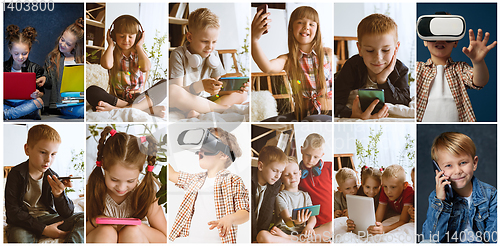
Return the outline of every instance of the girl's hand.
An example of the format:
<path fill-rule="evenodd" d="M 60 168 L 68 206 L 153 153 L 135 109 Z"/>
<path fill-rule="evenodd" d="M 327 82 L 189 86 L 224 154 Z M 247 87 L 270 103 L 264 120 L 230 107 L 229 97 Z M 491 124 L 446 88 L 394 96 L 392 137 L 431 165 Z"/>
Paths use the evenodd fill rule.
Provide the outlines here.
<path fill-rule="evenodd" d="M 444 201 L 446 198 L 445 185 L 450 184 L 451 186 L 451 182 L 447 180 L 450 178 L 448 177 L 445 174 L 444 176 L 444 171 L 439 172 L 436 170 L 435 169 L 436 177 L 435 175 L 436 187 L 436 197 L 442 201 Z M 442 177 L 440 176 L 443 175 Z"/>
<path fill-rule="evenodd" d="M 258 41 L 261 37 L 265 31 L 270 29 L 270 25 L 269 24 L 271 21 L 270 17 L 269 19 L 270 14 L 269 12 L 265 14 L 261 14 L 264 10 L 262 9 L 257 12 L 252 22 L 251 29 L 251 37 L 253 41 Z"/>
<path fill-rule="evenodd" d="M 136 45 L 136 49 L 141 49 L 142 47 L 145 42 L 145 33 L 143 30 L 141 38 L 139 40 Z M 139 35 L 138 33 L 137 35 Z"/>
<path fill-rule="evenodd" d="M 29 96 L 34 99 L 39 98 L 39 95 L 40 93 L 38 89 L 37 89 Z"/>
<path fill-rule="evenodd" d="M 376 225 L 369 226 L 367 230 L 369 232 L 367 233 L 374 234 L 383 234 L 384 232 L 384 227 L 381 222 L 376 222 Z"/>
<path fill-rule="evenodd" d="M 212 230 L 217 227 L 219 229 L 221 229 L 219 235 L 222 237 L 226 236 L 229 232 L 229 231 L 233 224 L 231 218 L 228 216 L 224 216 L 224 217 L 218 220 L 208 222 L 209 228 L 209 230 Z"/>
<path fill-rule="evenodd" d="M 350 219 L 348 219 L 346 220 L 347 226 L 347 231 L 349 231 L 349 232 L 354 230 L 356 226 L 354 223 L 354 221 Z"/>
<path fill-rule="evenodd" d="M 202 81 L 205 92 L 206 91 L 212 95 L 215 95 L 219 93 L 223 84 L 221 81 L 216 80 L 212 78 L 207 78 L 209 79 L 203 79 Z"/>
<path fill-rule="evenodd" d="M 68 187 L 72 187 L 72 184 L 70 179 L 68 180 L 63 180 L 62 182 L 54 175 L 48 175 L 47 178 L 48 182 L 51 187 L 53 195 L 57 198 L 61 196 L 64 191 L 65 188 Z"/>
<path fill-rule="evenodd" d="M 470 43 L 468 48 L 464 47 L 463 48 L 462 50 L 464 54 L 470 58 L 473 63 L 477 63 L 482 62 L 489 51 L 496 46 L 497 42 L 495 41 L 489 45 L 487 47 L 487 43 L 489 39 L 490 33 L 486 32 L 483 40 L 483 31 L 479 28 L 478 31 L 477 39 L 475 38 L 474 33 L 472 29 L 469 29 L 469 37 Z"/>
<path fill-rule="evenodd" d="M 43 76 L 41 77 L 37 79 L 36 78 L 36 83 L 38 87 L 42 87 L 45 83 L 46 82 L 46 78 L 47 77 Z"/>
<path fill-rule="evenodd" d="M 107 41 L 109 45 L 113 45 L 114 43 L 114 42 L 111 36 L 111 28 L 109 29 L 108 30 L 106 37 L 106 41 Z"/>
<path fill-rule="evenodd" d="M 312 213 L 313 212 L 307 209 L 303 209 L 297 212 L 297 216 L 296 220 L 291 220 L 293 221 L 295 225 L 299 225 L 304 223 L 308 220 Z"/>

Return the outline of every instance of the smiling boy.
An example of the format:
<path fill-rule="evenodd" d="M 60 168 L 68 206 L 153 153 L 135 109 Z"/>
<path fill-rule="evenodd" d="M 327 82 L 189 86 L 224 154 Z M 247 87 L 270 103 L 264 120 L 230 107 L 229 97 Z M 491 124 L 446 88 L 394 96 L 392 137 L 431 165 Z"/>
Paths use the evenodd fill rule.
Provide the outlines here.
<path fill-rule="evenodd" d="M 497 235 L 497 215 L 496 211 L 497 205 L 496 188 L 480 181 L 474 176 L 474 172 L 477 168 L 478 158 L 474 142 L 467 136 L 461 133 L 451 132 L 444 132 L 434 140 L 431 150 L 432 159 L 437 162 L 442 172 L 435 172 L 436 189 L 429 195 L 429 204 L 426 220 L 423 225 L 422 232 L 425 240 L 431 240 L 431 242 L 497 242 L 496 236 L 492 239 L 491 235 Z M 452 198 L 446 200 L 445 185 L 451 185 L 453 192 Z"/>
<path fill-rule="evenodd" d="M 384 106 L 377 114 L 371 114 L 378 100 L 374 100 L 364 113 L 359 106 L 359 98 L 357 95 L 357 89 L 367 88 L 374 89 L 384 89 L 384 94 L 385 102 L 396 104 L 408 105 L 410 101 L 410 94 L 408 82 L 408 68 L 400 61 L 396 57 L 400 44 L 398 40 L 397 25 L 391 18 L 381 14 L 373 14 L 366 17 L 359 23 L 357 31 L 358 42 L 357 43 L 359 54 L 352 57 L 346 62 L 335 78 L 335 116 L 366 119 L 376 119 L 388 116 L 388 107 Z"/>
<path fill-rule="evenodd" d="M 56 130 L 47 125 L 35 125 L 28 132 L 27 142 L 24 147 L 28 160 L 12 168 L 8 175 L 5 190 L 5 207 L 8 226 L 6 230 L 6 235 L 8 242 L 17 243 L 36 243 L 43 236 L 54 238 L 65 238 L 65 242 L 83 243 L 84 213 L 73 213 L 74 209 L 73 202 L 66 196 L 64 189 L 71 186 L 70 179 L 60 181 L 57 174 L 50 168 L 55 159 L 61 140 Z"/>

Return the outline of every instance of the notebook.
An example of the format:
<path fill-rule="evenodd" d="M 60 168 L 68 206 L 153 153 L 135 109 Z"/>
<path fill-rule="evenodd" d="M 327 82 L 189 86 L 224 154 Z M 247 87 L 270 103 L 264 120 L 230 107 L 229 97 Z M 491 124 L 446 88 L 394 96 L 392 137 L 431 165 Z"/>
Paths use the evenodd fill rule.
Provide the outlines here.
<path fill-rule="evenodd" d="M 66 66 L 65 65 L 61 84 L 61 88 L 60 93 L 67 92 L 83 92 L 84 90 L 84 65 L 82 64 L 76 64 L 78 65 L 72 65 Z"/>
<path fill-rule="evenodd" d="M 8 72 L 4 72 L 4 99 L 18 99 L 27 100 L 32 99 L 31 94 L 36 91 L 36 73 Z"/>

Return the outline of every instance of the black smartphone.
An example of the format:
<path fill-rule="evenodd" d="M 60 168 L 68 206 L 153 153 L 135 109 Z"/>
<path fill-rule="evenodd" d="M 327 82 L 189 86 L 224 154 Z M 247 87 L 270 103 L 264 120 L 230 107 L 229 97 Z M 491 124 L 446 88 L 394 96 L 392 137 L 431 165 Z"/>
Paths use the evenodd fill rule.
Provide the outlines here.
<path fill-rule="evenodd" d="M 263 4 L 261 5 L 257 8 L 257 12 L 258 12 L 262 9 L 263 9 L 263 13 L 262 11 L 261 15 L 268 13 L 268 6 L 267 4 Z M 263 34 L 267 34 L 268 32 L 268 30 L 265 30 Z M 266 25 L 268 24 L 264 25 L 264 26 L 268 26 Z M 268 18 L 263 19 L 265 20 Z"/>
<path fill-rule="evenodd" d="M 82 177 L 66 176 L 68 177 L 58 177 L 59 180 L 72 179 L 82 179 Z"/>
<path fill-rule="evenodd" d="M 383 107 L 385 104 L 384 90 L 382 89 L 359 89 L 358 92 L 360 102 L 362 111 L 364 112 L 370 105 L 375 99 L 379 99 L 379 101 L 372 112 L 372 115 L 379 112 Z"/>
<path fill-rule="evenodd" d="M 447 201 L 451 201 L 453 197 L 453 192 L 452 188 L 450 184 L 446 184 L 448 185 L 445 185 L 445 190 L 446 196 L 445 200 Z M 433 164 L 434 170 L 438 170 L 436 171 L 440 172 L 442 171 L 439 167 L 436 161 L 433 160 Z M 443 177 L 444 175 L 444 174 L 440 176 Z M 444 180 L 447 181 L 449 180 Z"/>

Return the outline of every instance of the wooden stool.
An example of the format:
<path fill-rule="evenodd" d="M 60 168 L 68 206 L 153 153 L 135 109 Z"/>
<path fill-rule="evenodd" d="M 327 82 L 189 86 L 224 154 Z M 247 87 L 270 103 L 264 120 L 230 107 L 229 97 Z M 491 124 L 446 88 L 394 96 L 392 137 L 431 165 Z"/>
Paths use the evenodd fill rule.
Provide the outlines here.
<path fill-rule="evenodd" d="M 291 107 L 292 113 L 294 110 L 294 105 L 292 95 L 292 91 L 290 83 L 287 77 L 287 75 L 285 71 L 277 73 L 269 74 L 260 72 L 258 73 L 253 73 L 251 74 L 251 78 L 252 88 L 257 91 L 260 91 L 261 89 L 260 77 L 266 77 L 268 90 L 272 93 L 274 98 L 277 99 L 288 99 L 288 101 Z M 276 84 L 271 82 L 271 77 L 279 77 L 281 76 L 282 77 L 284 84 L 286 92 L 286 94 L 279 94 L 279 93 L 276 87 Z"/>

